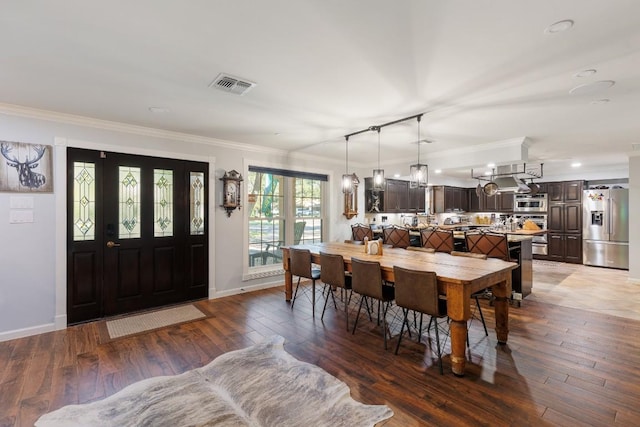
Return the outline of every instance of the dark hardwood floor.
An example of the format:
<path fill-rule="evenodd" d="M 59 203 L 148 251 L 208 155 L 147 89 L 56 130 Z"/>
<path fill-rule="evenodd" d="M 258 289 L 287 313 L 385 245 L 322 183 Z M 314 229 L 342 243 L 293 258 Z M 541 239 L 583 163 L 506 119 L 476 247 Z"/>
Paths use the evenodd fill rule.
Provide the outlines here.
<path fill-rule="evenodd" d="M 344 312 L 329 308 L 322 323 L 319 309 L 314 322 L 308 301 L 298 300 L 293 311 L 283 297 L 283 287 L 208 301 L 199 301 L 195 305 L 211 314 L 208 318 L 112 341 L 105 339 L 101 322 L 79 325 L 60 331 L 0 343 L 0 426 L 30 426 L 42 414 L 68 404 L 89 402 L 112 394 L 132 383 L 152 376 L 177 374 L 203 365 L 222 353 L 251 345 L 275 333 L 285 337 L 285 349 L 299 359 L 318 365 L 348 384 L 354 398 L 365 403 L 389 405 L 396 414 L 384 426 L 454 425 L 527 426 L 640 425 L 640 322 L 601 314 L 525 300 L 521 308 L 511 307 L 509 344 L 505 346 L 497 345 L 494 330 L 486 337 L 478 320 L 471 325 L 466 377 L 458 378 L 451 373 L 448 357 L 444 359 L 445 375 L 440 375 L 435 356 L 428 348 L 406 337 L 397 356 L 393 352 L 397 339 L 391 340 L 388 351 L 384 350 L 380 328 L 362 316 L 355 336 L 345 330 Z M 493 309 L 483 300 L 488 327 L 493 328 Z"/>

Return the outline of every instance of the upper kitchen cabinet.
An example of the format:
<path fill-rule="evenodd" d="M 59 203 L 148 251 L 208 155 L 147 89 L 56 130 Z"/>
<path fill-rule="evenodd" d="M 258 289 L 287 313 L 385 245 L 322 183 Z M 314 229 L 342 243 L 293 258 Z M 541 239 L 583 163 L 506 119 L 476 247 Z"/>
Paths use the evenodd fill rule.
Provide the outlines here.
<path fill-rule="evenodd" d="M 513 212 L 515 193 L 499 193 L 493 196 L 488 196 L 482 191 L 478 197 L 475 187 L 467 190 L 469 201 L 468 205 L 471 212 Z"/>
<path fill-rule="evenodd" d="M 563 181 L 561 182 L 551 182 L 545 183 L 548 195 L 548 202 L 551 203 L 557 202 L 572 203 L 581 203 L 582 201 L 583 181 Z"/>
<path fill-rule="evenodd" d="M 384 196 L 385 197 L 384 212 L 393 213 L 400 213 L 408 211 L 409 201 L 409 195 L 408 191 L 409 187 L 409 181 L 386 179 L 386 188 Z"/>
<path fill-rule="evenodd" d="M 379 192 L 372 190 L 372 178 L 365 178 L 365 187 L 366 213 L 413 213 L 425 211 L 425 188 L 410 189 L 408 181 L 391 179 L 385 180 L 385 191 Z"/>
<path fill-rule="evenodd" d="M 408 190 L 409 198 L 408 196 L 409 203 L 408 208 L 409 212 L 425 212 L 426 204 L 426 189 L 418 187 L 419 188 L 413 188 L 409 187 Z"/>
<path fill-rule="evenodd" d="M 432 196 L 433 211 L 434 213 L 457 212 L 464 212 L 469 210 L 469 202 L 467 189 L 447 186 L 433 186 L 432 189 L 433 198 Z"/>

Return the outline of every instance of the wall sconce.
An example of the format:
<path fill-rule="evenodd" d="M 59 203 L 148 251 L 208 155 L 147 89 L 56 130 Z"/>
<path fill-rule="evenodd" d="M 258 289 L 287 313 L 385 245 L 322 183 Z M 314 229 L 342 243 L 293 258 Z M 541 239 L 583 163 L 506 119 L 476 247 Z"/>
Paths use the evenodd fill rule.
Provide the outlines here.
<path fill-rule="evenodd" d="M 228 218 L 231 214 L 236 208 L 241 209 L 241 183 L 243 179 L 240 173 L 235 170 L 227 171 L 220 180 L 223 181 L 223 204 L 221 205 L 226 211 Z"/>

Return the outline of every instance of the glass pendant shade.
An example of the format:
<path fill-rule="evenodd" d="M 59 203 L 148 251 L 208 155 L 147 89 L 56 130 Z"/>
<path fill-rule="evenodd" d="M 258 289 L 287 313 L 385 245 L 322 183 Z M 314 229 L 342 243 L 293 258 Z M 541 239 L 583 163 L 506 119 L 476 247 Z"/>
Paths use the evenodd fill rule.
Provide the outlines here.
<path fill-rule="evenodd" d="M 343 174 L 342 177 L 342 192 L 346 194 L 348 194 L 352 193 L 353 189 L 353 178 L 352 174 Z"/>
<path fill-rule="evenodd" d="M 410 188 L 423 188 L 428 186 L 428 165 L 419 163 L 410 166 Z"/>
<path fill-rule="evenodd" d="M 373 184 L 372 189 L 376 191 L 384 191 L 385 185 L 384 170 L 382 169 L 374 169 L 373 172 Z"/>

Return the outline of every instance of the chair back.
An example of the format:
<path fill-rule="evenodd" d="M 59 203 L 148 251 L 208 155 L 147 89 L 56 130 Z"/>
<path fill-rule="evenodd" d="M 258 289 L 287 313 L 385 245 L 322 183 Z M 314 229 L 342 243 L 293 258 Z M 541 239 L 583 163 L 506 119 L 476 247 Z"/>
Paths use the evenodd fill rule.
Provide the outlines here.
<path fill-rule="evenodd" d="M 386 245 L 390 245 L 393 247 L 402 248 L 406 248 L 410 246 L 410 237 L 409 230 L 405 228 L 399 227 L 391 227 L 383 229 L 383 243 Z"/>
<path fill-rule="evenodd" d="M 450 252 L 454 250 L 454 240 L 453 231 L 433 229 L 423 229 L 420 231 L 421 237 L 421 246 L 427 248 L 432 248 L 438 252 Z"/>
<path fill-rule="evenodd" d="M 486 254 L 474 253 L 470 252 L 452 251 L 450 254 L 453 256 L 459 256 L 485 260 L 487 259 L 487 255 Z"/>
<path fill-rule="evenodd" d="M 343 256 L 338 254 L 329 254 L 324 252 L 320 252 L 321 277 L 321 281 L 326 284 L 343 288 L 345 288 L 345 269 Z"/>
<path fill-rule="evenodd" d="M 398 306 L 423 313 L 433 316 L 442 316 L 446 315 L 446 303 L 440 302 L 438 291 L 436 273 L 428 271 L 420 271 L 394 266 L 395 299 Z"/>
<path fill-rule="evenodd" d="M 290 255 L 290 270 L 293 275 L 306 278 L 312 279 L 312 273 L 311 254 L 308 249 L 291 248 L 289 249 Z"/>
<path fill-rule="evenodd" d="M 367 261 L 351 257 L 352 277 L 352 287 L 353 291 L 359 294 L 381 300 L 383 299 L 383 292 L 382 288 L 383 284 L 380 263 L 375 261 Z"/>
<path fill-rule="evenodd" d="M 465 236 L 467 251 L 474 253 L 484 254 L 489 258 L 498 258 L 506 261 L 510 261 L 507 237 L 507 234 L 488 233 L 467 233 Z"/>
<path fill-rule="evenodd" d="M 301 222 L 296 222 L 294 225 L 294 245 L 299 245 L 306 225 L 306 221 L 299 221 Z"/>
<path fill-rule="evenodd" d="M 374 236 L 373 231 L 370 226 L 362 224 L 354 224 L 350 227 L 352 228 L 352 240 L 357 241 L 363 241 L 366 236 L 369 240 L 373 240 Z"/>

